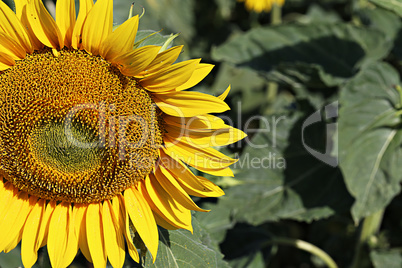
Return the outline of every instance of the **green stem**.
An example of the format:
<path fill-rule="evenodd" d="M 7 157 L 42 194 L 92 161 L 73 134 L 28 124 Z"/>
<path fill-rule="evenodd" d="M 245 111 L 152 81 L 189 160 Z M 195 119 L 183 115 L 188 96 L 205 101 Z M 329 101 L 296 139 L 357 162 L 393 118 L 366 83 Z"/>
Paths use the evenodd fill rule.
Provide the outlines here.
<path fill-rule="evenodd" d="M 384 210 L 382 209 L 372 214 L 364 219 L 361 230 L 359 239 L 356 245 L 355 253 L 351 268 L 356 268 L 361 267 L 361 264 L 363 252 L 363 247 L 373 235 L 377 233 L 380 227 L 382 221 Z"/>
<path fill-rule="evenodd" d="M 319 248 L 314 245 L 302 240 L 296 239 L 284 238 L 280 237 L 276 237 L 269 241 L 268 240 L 268 244 L 276 244 L 292 246 L 310 253 L 318 257 L 330 268 L 338 268 L 338 267 L 334 260 L 325 252 Z"/>
<path fill-rule="evenodd" d="M 281 6 L 275 3 L 274 2 L 272 7 L 271 14 L 271 25 L 280 25 L 282 22 L 282 10 Z"/>

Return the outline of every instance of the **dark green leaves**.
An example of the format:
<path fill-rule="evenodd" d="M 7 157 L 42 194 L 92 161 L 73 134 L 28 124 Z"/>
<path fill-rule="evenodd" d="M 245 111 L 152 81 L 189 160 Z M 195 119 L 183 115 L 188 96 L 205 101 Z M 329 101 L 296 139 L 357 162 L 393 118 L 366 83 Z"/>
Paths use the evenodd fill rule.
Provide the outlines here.
<path fill-rule="evenodd" d="M 400 102 L 398 92 L 395 88 L 400 82 L 398 73 L 391 67 L 385 64 L 375 64 L 364 70 L 342 88 L 340 98 L 342 105 L 340 112 L 339 127 L 340 164 L 349 190 L 356 200 L 352 208 L 352 215 L 356 221 L 385 207 L 400 190 L 399 183 L 401 179 L 402 166 L 400 164 L 402 151 L 400 146 L 402 139 L 402 133 L 399 129 L 401 118 L 397 113 Z"/>
<path fill-rule="evenodd" d="M 161 267 L 184 268 L 189 267 L 193 268 L 200 267 L 198 268 L 209 267 L 227 267 L 226 263 L 222 260 L 223 256 L 214 246 L 208 233 L 198 222 L 195 218 L 193 221 L 194 234 L 193 234 L 186 230 L 180 230 L 170 231 L 160 228 L 159 234 L 160 240 L 156 261 L 153 264 L 149 254 L 147 256 L 145 264 L 146 267 Z"/>
<path fill-rule="evenodd" d="M 346 24 L 316 24 L 307 26 L 289 25 L 274 27 L 256 28 L 246 33 L 235 36 L 224 44 L 214 49 L 212 54 L 215 60 L 229 62 L 264 72 L 277 68 L 282 72 L 290 76 L 303 79 L 304 76 L 317 76 L 326 86 L 334 86 L 351 77 L 364 65 L 382 58 L 389 52 L 391 43 L 386 41 L 384 34 L 378 31 L 356 27 Z"/>

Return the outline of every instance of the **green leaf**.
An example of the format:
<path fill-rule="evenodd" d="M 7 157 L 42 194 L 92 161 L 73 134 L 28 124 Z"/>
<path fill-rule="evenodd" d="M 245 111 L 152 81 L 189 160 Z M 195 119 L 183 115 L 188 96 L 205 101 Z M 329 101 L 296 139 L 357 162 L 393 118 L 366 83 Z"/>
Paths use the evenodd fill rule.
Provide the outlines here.
<path fill-rule="evenodd" d="M 392 268 L 399 268 L 401 267 L 402 259 L 402 254 L 400 250 L 391 250 L 387 251 L 381 250 L 383 251 L 377 250 L 373 250 L 370 254 L 371 259 L 375 268 L 385 268 L 383 267 Z"/>
<path fill-rule="evenodd" d="M 205 267 L 228 267 L 226 262 L 223 261 L 223 256 L 216 248 L 207 232 L 194 217 L 192 220 L 194 230 L 193 234 L 186 230 L 177 230 L 171 231 L 160 228 L 159 231 L 159 237 L 160 241 L 156 261 L 152 264 L 152 259 L 149 253 L 147 253 L 147 257 L 145 263 L 145 267 L 167 267 L 172 268 L 177 267 L 184 268 L 189 267 L 194 268 L 198 267 L 202 268 Z"/>
<path fill-rule="evenodd" d="M 379 30 L 385 34 L 387 40 L 393 42 L 401 28 L 402 24 L 399 16 L 392 12 L 388 10 L 384 9 L 380 7 L 374 8 L 358 9 L 357 14 L 364 25 L 373 29 Z"/>
<path fill-rule="evenodd" d="M 400 16 L 402 16 L 402 1 L 400 0 L 371 0 L 369 1 L 377 5 L 392 11 L 399 15 Z"/>
<path fill-rule="evenodd" d="M 138 47 L 144 47 L 142 46 L 152 45 L 161 46 L 172 36 L 170 35 L 163 35 L 158 32 L 150 30 L 140 30 L 142 31 L 138 31 L 135 40 L 135 42 L 140 42 L 138 41 L 143 40 L 139 45 Z"/>
<path fill-rule="evenodd" d="M 208 230 L 212 240 L 214 240 L 217 244 L 222 242 L 226 235 L 226 231 L 234 226 L 233 220 L 231 220 L 230 209 L 229 211 L 226 207 L 214 205 L 216 204 L 206 203 L 208 204 L 203 205 L 202 208 L 212 210 L 207 213 L 195 212 L 195 216 L 201 225 L 205 227 Z"/>
<path fill-rule="evenodd" d="M 212 55 L 215 60 L 229 62 L 243 67 L 250 68 L 263 72 L 269 72 L 276 68 L 285 74 L 294 77 L 304 77 L 305 82 L 309 81 L 308 77 L 318 77 L 320 82 L 326 86 L 335 86 L 354 76 L 359 68 L 369 63 L 385 57 L 389 52 L 392 46 L 392 42 L 386 40 L 385 36 L 382 32 L 372 29 L 361 28 L 346 24 L 316 24 L 312 25 L 284 25 L 276 27 L 264 27 L 252 29 L 246 33 L 234 36 L 222 45 L 213 49 Z M 313 79 L 312 85 L 318 84 L 317 79 Z"/>
<path fill-rule="evenodd" d="M 401 117 L 396 115 L 398 105 L 400 105 L 398 91 L 393 87 L 400 84 L 398 72 L 386 63 L 378 63 L 370 66 L 362 71 L 342 88 L 340 98 L 341 108 L 339 116 L 339 143 L 340 165 L 349 191 L 356 200 L 352 208 L 352 214 L 355 221 L 371 214 L 385 207 L 400 190 L 400 185 L 402 168 L 400 164 L 402 151 L 400 145 L 402 141 L 402 133 L 398 126 L 401 122 Z"/>
<path fill-rule="evenodd" d="M 309 222 L 315 220 L 328 217 L 340 211 L 349 209 L 352 200 L 345 187 L 340 171 L 317 159 L 308 152 L 302 143 L 302 132 L 308 146 L 319 151 L 325 151 L 326 135 L 326 126 L 325 122 L 313 124 L 303 130 L 302 126 L 307 117 L 316 112 L 307 102 L 301 102 L 298 106 L 298 110 L 289 112 L 288 114 L 263 117 L 260 122 L 260 130 L 248 143 L 240 159 L 235 165 L 239 172 L 236 177 L 242 184 L 227 189 L 225 196 L 220 198 L 218 205 L 226 207 L 231 210 L 235 220 L 257 225 L 267 221 L 273 221 L 281 219 L 292 219 Z"/>

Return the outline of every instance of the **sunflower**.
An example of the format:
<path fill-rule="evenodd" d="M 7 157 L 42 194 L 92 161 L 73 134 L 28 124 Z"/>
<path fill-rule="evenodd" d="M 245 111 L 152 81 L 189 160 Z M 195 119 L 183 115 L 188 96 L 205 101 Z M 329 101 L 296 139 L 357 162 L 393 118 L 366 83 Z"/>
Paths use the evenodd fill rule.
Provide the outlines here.
<path fill-rule="evenodd" d="M 21 241 L 22 260 L 25 267 L 32 267 L 36 262 L 38 249 L 46 244 L 52 267 L 67 267 L 73 260 L 79 250 L 96 267 L 105 267 L 108 260 L 115 267 L 123 267 L 126 249 L 135 261 L 139 262 L 138 252 L 133 242 L 133 235 L 140 238 L 155 261 L 158 247 L 158 225 L 168 229 L 186 229 L 192 231 L 191 210 L 204 211 L 195 204 L 189 195 L 201 197 L 217 197 L 225 194 L 220 188 L 203 177 L 194 175 L 191 168 L 217 176 L 234 176 L 228 167 L 236 161 L 212 148 L 236 142 L 244 137 L 244 133 L 226 124 L 212 113 L 220 113 L 230 109 L 224 101 L 229 88 L 219 97 L 186 90 L 200 82 L 211 70 L 213 66 L 196 59 L 175 63 L 182 50 L 181 45 L 167 49 L 159 46 L 139 46 L 135 41 L 139 18 L 135 15 L 113 30 L 113 0 L 81 0 L 77 18 L 74 0 L 59 0 L 56 4 L 56 21 L 48 13 L 41 0 L 15 0 L 16 13 L 0 0 L 0 230 L 0 251 L 9 252 Z"/>
<path fill-rule="evenodd" d="M 237 0 L 240 2 L 245 2 L 245 5 L 248 10 L 257 12 L 258 13 L 271 11 L 273 5 L 277 5 L 281 7 L 282 7 L 285 1 L 286 0 Z"/>

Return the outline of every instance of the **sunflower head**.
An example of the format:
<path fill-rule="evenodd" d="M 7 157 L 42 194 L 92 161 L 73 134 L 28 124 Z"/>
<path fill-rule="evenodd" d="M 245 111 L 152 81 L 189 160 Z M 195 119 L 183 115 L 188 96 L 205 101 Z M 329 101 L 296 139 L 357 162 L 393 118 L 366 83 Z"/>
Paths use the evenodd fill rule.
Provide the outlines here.
<path fill-rule="evenodd" d="M 245 7 L 246 5 L 247 10 L 252 11 L 259 13 L 264 12 L 270 12 L 273 6 L 273 5 L 277 5 L 281 7 L 282 7 L 285 1 L 286 0 L 238 0 L 238 2 L 245 2 Z"/>
<path fill-rule="evenodd" d="M 25 267 L 30 267 L 36 262 L 38 249 L 47 244 L 52 267 L 68 267 L 80 248 L 83 255 L 97 267 L 105 267 L 107 258 L 114 267 L 123 267 L 126 243 L 132 259 L 140 261 L 132 239 L 132 232 L 139 236 L 155 260 L 158 244 L 157 224 L 168 229 L 184 228 L 191 231 L 191 210 L 205 211 L 197 206 L 189 196 L 216 197 L 224 194 L 221 189 L 203 177 L 194 175 L 188 167 L 193 167 L 204 173 L 221 176 L 232 176 L 229 166 L 236 161 L 211 148 L 236 142 L 244 137 L 244 133 L 226 124 L 219 118 L 209 114 L 222 112 L 229 109 L 224 100 L 229 90 L 219 97 L 186 90 L 199 83 L 211 70 L 213 66 L 201 63 L 199 59 L 175 63 L 183 47 L 173 47 L 167 50 L 158 46 L 134 47 L 139 17 L 132 17 L 113 31 L 113 2 L 109 0 L 80 0 L 80 10 L 76 18 L 74 0 L 59 0 L 56 5 L 56 21 L 52 18 L 40 0 L 17 0 L 15 13 L 0 1 L 0 10 L 4 15 L 0 19 L 0 227 L 5 231 L 0 234 L 0 250 L 7 252 L 12 249 L 22 240 L 22 259 Z"/>

